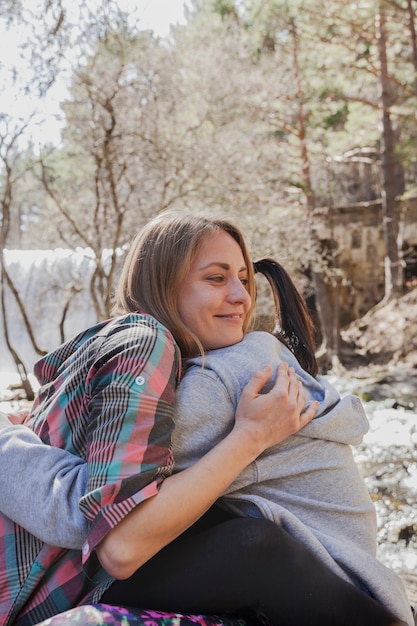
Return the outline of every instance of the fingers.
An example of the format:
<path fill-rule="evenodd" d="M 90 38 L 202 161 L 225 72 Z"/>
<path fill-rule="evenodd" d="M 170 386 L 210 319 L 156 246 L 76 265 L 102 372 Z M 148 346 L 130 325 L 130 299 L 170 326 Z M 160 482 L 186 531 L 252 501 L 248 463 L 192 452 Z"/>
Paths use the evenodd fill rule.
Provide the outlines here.
<path fill-rule="evenodd" d="M 277 372 L 277 375 L 274 388 L 277 394 L 289 397 L 290 402 L 294 403 L 294 406 L 298 406 L 300 410 L 304 407 L 306 400 L 306 396 L 303 385 L 301 383 L 298 379 L 294 368 L 290 367 L 284 362 L 279 365 Z"/>
<path fill-rule="evenodd" d="M 289 395 L 290 399 L 293 396 L 300 412 L 304 409 L 307 399 L 306 393 L 303 384 L 299 381 L 293 368 L 289 368 L 288 374 L 289 376 Z"/>
<path fill-rule="evenodd" d="M 271 377 L 272 371 L 271 367 L 265 366 L 254 374 L 243 390 L 235 415 L 235 424 L 239 429 L 250 430 L 252 434 L 252 440 L 259 441 L 260 452 L 284 440 L 289 436 L 297 432 L 306 425 L 315 417 L 319 404 L 315 401 L 306 405 L 306 395 L 303 385 L 298 379 L 294 369 L 289 367 L 287 363 L 280 363 L 275 382 L 271 390 L 267 393 L 259 393 Z"/>
<path fill-rule="evenodd" d="M 301 421 L 303 426 L 304 426 L 314 419 L 317 413 L 319 405 L 319 401 L 314 401 L 305 408 L 305 410 L 301 412 L 300 419 L 300 423 Z"/>
<path fill-rule="evenodd" d="M 288 384 L 290 372 L 288 371 L 291 369 L 286 362 L 281 362 L 278 367 L 276 379 L 275 386 Z"/>
<path fill-rule="evenodd" d="M 294 368 L 288 366 L 287 362 L 281 362 L 278 367 L 275 381 L 271 392 L 278 398 L 288 398 L 290 403 L 293 403 L 296 408 L 301 412 L 305 405 L 306 401 L 306 396 L 304 388 L 302 384 L 298 379 Z M 270 378 L 272 373 L 272 368 L 269 366 L 265 366 L 253 374 L 251 379 L 244 388 L 244 392 L 248 398 L 257 396 Z"/>
<path fill-rule="evenodd" d="M 316 415 L 319 405 L 317 401 L 310 402 L 307 407 L 307 396 L 303 384 L 299 381 L 293 368 L 289 368 L 288 371 L 289 386 L 288 391 L 288 396 L 290 403 L 294 402 L 298 413 L 299 411 L 299 420 L 302 427 L 311 421 Z"/>
<path fill-rule="evenodd" d="M 272 372 L 272 368 L 269 366 L 265 366 L 257 371 L 243 389 L 242 394 L 248 397 L 254 397 L 258 395 L 271 376 Z"/>

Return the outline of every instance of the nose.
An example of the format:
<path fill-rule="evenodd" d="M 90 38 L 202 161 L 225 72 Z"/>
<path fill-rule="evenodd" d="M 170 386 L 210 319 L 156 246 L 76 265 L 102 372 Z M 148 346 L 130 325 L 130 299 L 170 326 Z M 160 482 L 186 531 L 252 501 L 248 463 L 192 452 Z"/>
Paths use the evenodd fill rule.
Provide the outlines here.
<path fill-rule="evenodd" d="M 240 279 L 234 279 L 231 284 L 231 288 L 229 294 L 229 298 L 231 302 L 237 303 L 241 303 L 247 306 L 249 306 L 251 302 L 251 298 L 246 288 L 242 283 Z"/>

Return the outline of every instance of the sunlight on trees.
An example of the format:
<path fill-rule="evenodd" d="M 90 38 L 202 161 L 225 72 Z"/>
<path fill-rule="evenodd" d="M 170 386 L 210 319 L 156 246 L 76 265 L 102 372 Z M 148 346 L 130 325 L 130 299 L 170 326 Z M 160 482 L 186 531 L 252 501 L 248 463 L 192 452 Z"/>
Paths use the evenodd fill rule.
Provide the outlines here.
<path fill-rule="evenodd" d="M 416 9 L 410 0 L 355 2 L 307 0 L 189 1 L 184 24 L 173 27 L 167 40 L 141 29 L 140 14 L 113 0 L 41 1 L 27 5 L 4 0 L 0 5 L 1 25 L 26 35 L 1 71 L 7 72 L 16 96 L 16 109 L 0 118 L 1 247 L 84 248 L 94 255 L 96 269 L 90 281 L 90 294 L 98 319 L 109 316 L 120 253 L 128 246 L 131 236 L 150 216 L 168 207 L 218 211 L 235 218 L 250 235 L 255 256 L 271 254 L 281 259 L 304 288 L 314 276 L 317 304 L 322 311 L 322 335 L 329 348 L 337 354 L 337 315 L 328 302 L 329 283 L 337 290 L 342 271 L 336 257 L 324 259 L 313 234 L 314 208 L 383 198 L 387 257 L 387 295 L 402 289 L 402 263 L 396 211 L 396 197 L 416 190 L 417 158 L 416 152 L 417 52 L 415 25 Z M 62 133 L 60 141 L 48 142 L 42 104 L 64 78 L 65 87 L 59 122 Z M 36 135 L 27 133 L 35 120 L 42 130 Z M 102 263 L 102 249 L 113 251 L 109 262 Z M 3 268 L 3 290 L 8 288 Z"/>

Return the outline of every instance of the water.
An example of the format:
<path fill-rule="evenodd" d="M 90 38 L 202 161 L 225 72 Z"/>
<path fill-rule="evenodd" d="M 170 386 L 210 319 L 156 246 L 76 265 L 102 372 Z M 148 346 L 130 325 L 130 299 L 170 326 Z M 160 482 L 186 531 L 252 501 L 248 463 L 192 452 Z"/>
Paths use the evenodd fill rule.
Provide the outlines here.
<path fill-rule="evenodd" d="M 95 266 L 94 256 L 92 250 L 79 248 L 75 250 L 60 249 L 50 250 L 4 250 L 4 258 L 7 269 L 23 303 L 33 330 L 36 342 L 41 349 L 49 351 L 61 342 L 60 324 L 65 314 L 64 331 L 66 339 L 96 321 L 96 315 L 88 291 L 89 281 Z M 39 356 L 32 346 L 23 322 L 22 315 L 10 290 L 6 288 L 5 301 L 10 342 L 29 371 Z M 0 313 L 0 371 L 5 372 L 15 369 L 14 363 L 6 347 L 3 329 L 4 323 Z"/>

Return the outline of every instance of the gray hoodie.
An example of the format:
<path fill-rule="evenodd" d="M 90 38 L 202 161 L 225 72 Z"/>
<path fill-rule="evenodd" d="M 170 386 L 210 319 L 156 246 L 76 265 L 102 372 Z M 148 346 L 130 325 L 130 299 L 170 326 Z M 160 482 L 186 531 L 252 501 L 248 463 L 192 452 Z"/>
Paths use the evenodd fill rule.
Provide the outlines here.
<path fill-rule="evenodd" d="M 360 443 L 369 426 L 360 398 L 349 395 L 343 398 L 327 380 L 321 377 L 314 378 L 305 372 L 291 352 L 269 333 L 255 332 L 249 334 L 239 343 L 227 348 L 211 351 L 202 359 L 198 357 L 187 362 L 185 375 L 177 393 L 176 422 L 173 438 L 174 460 L 178 472 L 196 461 L 227 435 L 233 427 L 234 415 L 242 390 L 255 371 L 267 363 L 274 368 L 274 379 L 278 363 L 285 361 L 294 368 L 307 393 L 308 401 L 318 400 L 320 404 L 316 418 L 296 434 L 266 451 L 244 470 L 229 488 L 222 499 L 223 506 L 242 515 L 263 516 L 279 524 L 308 547 L 336 573 L 367 591 L 395 614 L 412 624 L 410 606 L 401 579 L 376 559 L 376 519 L 375 510 L 366 486 L 353 457 L 351 447 Z"/>

